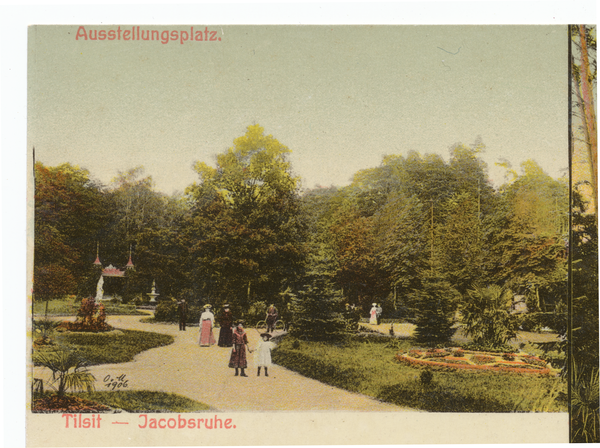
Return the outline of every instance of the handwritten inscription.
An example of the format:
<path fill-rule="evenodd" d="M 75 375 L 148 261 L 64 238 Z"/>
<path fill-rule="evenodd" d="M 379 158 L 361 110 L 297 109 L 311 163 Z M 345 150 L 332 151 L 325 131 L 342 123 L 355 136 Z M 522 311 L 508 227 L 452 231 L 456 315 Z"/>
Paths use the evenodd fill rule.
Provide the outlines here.
<path fill-rule="evenodd" d="M 103 381 L 106 387 L 113 391 L 120 388 L 127 388 L 129 379 L 126 379 L 126 374 L 122 374 L 114 378 L 110 375 L 105 376 Z"/>

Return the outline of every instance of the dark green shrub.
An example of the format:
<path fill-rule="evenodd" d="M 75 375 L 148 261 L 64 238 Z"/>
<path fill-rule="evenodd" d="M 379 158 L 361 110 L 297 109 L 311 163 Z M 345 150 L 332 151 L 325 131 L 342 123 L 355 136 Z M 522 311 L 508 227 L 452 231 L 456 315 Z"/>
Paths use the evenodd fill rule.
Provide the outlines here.
<path fill-rule="evenodd" d="M 186 322 L 189 324 L 195 324 L 199 323 L 200 317 L 203 311 L 203 308 L 199 305 L 189 305 L 188 310 L 186 318 Z"/>
<path fill-rule="evenodd" d="M 154 316 L 155 320 L 163 322 L 173 322 L 178 321 L 178 313 L 177 302 L 169 300 L 161 301 L 158 303 L 154 312 Z"/>
<path fill-rule="evenodd" d="M 510 313 L 513 295 L 510 289 L 493 284 L 484 287 L 476 284 L 464 299 L 462 303 L 461 311 L 465 334 L 472 337 L 475 344 L 490 348 L 505 346 L 508 341 L 516 337 L 517 321 Z"/>
<path fill-rule="evenodd" d="M 548 328 L 553 331 L 560 333 L 563 332 L 566 327 L 567 321 L 567 317 L 566 313 L 540 312 L 535 313 L 531 313 L 519 315 L 516 319 L 519 327 L 522 331 L 538 332 L 543 328 Z"/>
<path fill-rule="evenodd" d="M 176 301 L 168 300 L 158 302 L 154 314 L 154 320 L 161 322 L 179 322 L 179 316 L 178 305 Z M 203 310 L 203 308 L 199 305 L 188 305 L 188 308 L 186 316 L 186 322 L 191 324 L 198 323 Z"/>
<path fill-rule="evenodd" d="M 416 290 L 410 295 L 411 300 L 418 304 L 416 322 L 416 329 L 414 334 L 416 343 L 434 345 L 448 343 L 456 330 L 453 326 L 457 300 L 459 296 L 458 293 L 450 284 L 434 274 L 425 273 L 420 290 Z"/>
<path fill-rule="evenodd" d="M 427 386 L 431 384 L 433 380 L 433 372 L 430 370 L 422 370 L 419 376 L 419 379 L 422 384 Z"/>
<path fill-rule="evenodd" d="M 349 334 L 346 330 L 346 321 L 343 315 L 343 298 L 340 291 L 336 291 L 330 274 L 322 265 L 318 265 L 306 275 L 305 281 L 308 283 L 291 300 L 291 308 L 294 324 L 289 333 L 295 337 L 313 341 L 338 341 L 343 339 Z"/>

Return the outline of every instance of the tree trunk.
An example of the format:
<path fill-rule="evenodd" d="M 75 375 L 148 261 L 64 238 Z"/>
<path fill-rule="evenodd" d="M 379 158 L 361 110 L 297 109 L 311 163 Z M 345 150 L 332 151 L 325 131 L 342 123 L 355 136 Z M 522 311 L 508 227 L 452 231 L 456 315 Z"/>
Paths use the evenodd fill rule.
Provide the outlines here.
<path fill-rule="evenodd" d="M 588 53 L 586 38 L 586 32 L 585 25 L 579 25 L 579 32 L 581 57 L 580 72 L 580 83 L 585 131 L 588 148 L 588 154 L 590 162 L 590 168 L 591 180 L 594 197 L 594 211 L 597 216 L 598 204 L 598 196 L 597 183 L 598 179 L 597 168 L 597 139 L 596 118 L 594 105 L 593 90 L 590 80 L 590 73 Z"/>

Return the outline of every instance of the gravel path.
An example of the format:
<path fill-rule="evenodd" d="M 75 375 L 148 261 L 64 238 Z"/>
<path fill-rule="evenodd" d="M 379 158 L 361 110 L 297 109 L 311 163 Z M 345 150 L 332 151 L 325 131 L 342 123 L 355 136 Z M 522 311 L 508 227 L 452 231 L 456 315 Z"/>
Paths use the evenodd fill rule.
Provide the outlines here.
<path fill-rule="evenodd" d="M 363 395 L 353 393 L 323 384 L 276 365 L 269 368 L 269 377 L 257 377 L 252 354 L 248 354 L 249 367 L 246 371 L 248 377 L 233 377 L 234 370 L 227 367 L 231 348 L 211 347 L 199 347 L 198 342 L 198 327 L 192 327 L 180 332 L 177 325 L 140 323 L 140 316 L 109 316 L 108 323 L 116 328 L 149 331 L 173 335 L 176 340 L 173 344 L 139 353 L 132 362 L 94 366 L 89 369 L 97 379 L 97 390 L 106 390 L 103 381 L 109 374 L 113 379 L 125 373 L 130 389 L 176 393 L 207 404 L 216 410 L 223 411 L 378 411 L 386 412 L 401 411 L 416 411 L 388 404 Z M 254 329 L 247 329 L 251 349 L 255 349 L 260 334 Z M 218 328 L 214 336 L 218 340 Z"/>

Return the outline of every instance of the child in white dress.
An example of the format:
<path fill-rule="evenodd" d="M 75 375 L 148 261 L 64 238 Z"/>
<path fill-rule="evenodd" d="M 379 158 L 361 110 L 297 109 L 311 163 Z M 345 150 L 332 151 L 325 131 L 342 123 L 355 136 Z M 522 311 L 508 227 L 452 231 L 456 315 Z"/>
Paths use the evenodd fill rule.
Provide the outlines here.
<path fill-rule="evenodd" d="M 257 347 L 255 351 L 255 362 L 258 367 L 257 376 L 260 376 L 261 367 L 264 367 L 265 376 L 269 377 L 268 373 L 268 369 L 271 365 L 271 351 L 276 345 L 270 341 L 271 335 L 268 333 L 263 333 Z"/>

